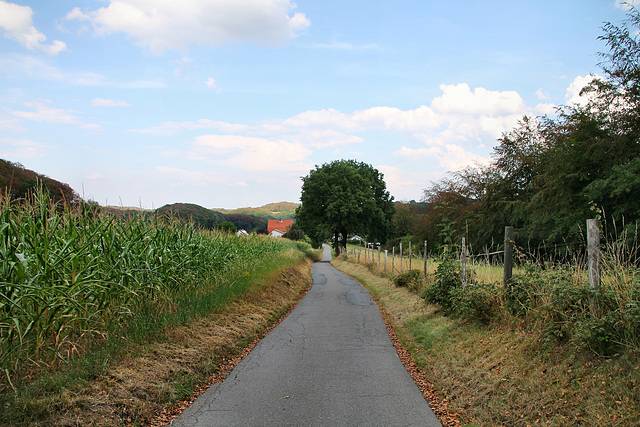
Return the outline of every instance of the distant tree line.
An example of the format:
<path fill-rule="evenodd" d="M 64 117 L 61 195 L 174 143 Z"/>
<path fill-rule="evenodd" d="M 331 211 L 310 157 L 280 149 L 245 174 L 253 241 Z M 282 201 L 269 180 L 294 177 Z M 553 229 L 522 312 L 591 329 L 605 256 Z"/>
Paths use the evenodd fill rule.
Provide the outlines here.
<path fill-rule="evenodd" d="M 635 227 L 640 217 L 640 46 L 638 38 L 640 16 L 636 8 L 631 8 L 623 25 L 604 24 L 601 38 L 610 50 L 600 55 L 604 78 L 595 77 L 582 93 L 589 101 L 583 105 L 561 106 L 554 117 L 523 117 L 514 129 L 503 134 L 492 154 L 492 162 L 485 166 L 470 166 L 461 171 L 453 172 L 424 190 L 422 203 L 397 203 L 394 219 L 396 242 L 401 238 L 432 242 L 431 248 L 443 243 L 443 227 L 447 227 L 460 237 L 466 236 L 469 242 L 478 249 L 502 242 L 506 224 L 516 227 L 518 239 L 536 245 L 572 242 L 582 239 L 586 218 L 601 218 L 606 233 L 622 227 Z"/>
<path fill-rule="evenodd" d="M 185 220 L 190 220 L 199 226 L 206 229 L 222 229 L 228 232 L 234 232 L 238 230 L 243 229 L 250 233 L 266 231 L 268 220 L 253 215 L 239 214 L 225 214 L 193 204 L 181 203 L 166 205 L 156 210 L 155 213 Z"/>

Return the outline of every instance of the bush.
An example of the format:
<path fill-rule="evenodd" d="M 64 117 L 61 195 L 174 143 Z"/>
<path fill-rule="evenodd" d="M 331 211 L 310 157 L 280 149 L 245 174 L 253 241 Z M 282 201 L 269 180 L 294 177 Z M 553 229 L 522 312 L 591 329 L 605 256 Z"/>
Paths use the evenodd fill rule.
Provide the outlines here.
<path fill-rule="evenodd" d="M 490 321 L 499 307 L 499 301 L 497 288 L 492 284 L 481 284 L 479 285 L 469 285 L 465 287 L 458 287 L 451 290 L 452 312 L 461 317 L 486 323 Z"/>
<path fill-rule="evenodd" d="M 542 290 L 545 286 L 545 276 L 541 269 L 528 268 L 526 273 L 513 276 L 504 291 L 504 305 L 507 311 L 515 316 L 522 317 L 526 317 L 531 311 L 535 307 L 539 304 Z"/>
<path fill-rule="evenodd" d="M 394 276 L 393 279 L 394 284 L 398 287 L 406 287 L 410 290 L 414 291 L 417 290 L 419 285 L 422 281 L 422 272 L 419 270 L 414 270 L 412 269 Z"/>
<path fill-rule="evenodd" d="M 438 266 L 433 284 L 425 289 L 421 296 L 428 302 L 440 305 L 446 311 L 452 311 L 452 292 L 457 288 L 462 286 L 462 273 L 460 264 L 454 260 L 446 259 Z"/>

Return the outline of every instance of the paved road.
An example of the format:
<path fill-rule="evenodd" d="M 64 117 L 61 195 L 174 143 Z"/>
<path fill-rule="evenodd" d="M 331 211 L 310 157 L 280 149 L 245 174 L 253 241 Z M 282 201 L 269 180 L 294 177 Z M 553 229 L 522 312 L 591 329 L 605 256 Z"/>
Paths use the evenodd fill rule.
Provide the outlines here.
<path fill-rule="evenodd" d="M 380 314 L 367 291 L 357 282 L 338 272 L 327 261 L 331 260 L 330 247 L 324 246 L 323 262 L 313 264 L 312 274 L 314 281 L 312 288 L 288 317 L 261 341 L 255 348 L 231 373 L 224 383 L 214 385 L 171 424 L 177 426 L 441 426 L 402 364 L 393 347 Z"/>

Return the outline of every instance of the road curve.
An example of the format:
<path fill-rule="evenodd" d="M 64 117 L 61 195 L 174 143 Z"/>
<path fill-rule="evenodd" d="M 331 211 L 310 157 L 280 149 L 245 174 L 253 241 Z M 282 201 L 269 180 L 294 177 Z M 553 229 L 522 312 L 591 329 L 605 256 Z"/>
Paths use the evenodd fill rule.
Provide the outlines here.
<path fill-rule="evenodd" d="M 357 282 L 334 269 L 328 262 L 331 258 L 330 248 L 325 245 L 323 260 L 314 264 L 312 269 L 313 287 L 288 317 L 261 341 L 255 348 L 231 373 L 223 383 L 213 385 L 190 406 L 180 417 L 172 421 L 172 426 L 437 426 L 441 425 L 402 364 L 394 349 L 379 311 L 366 290 Z"/>

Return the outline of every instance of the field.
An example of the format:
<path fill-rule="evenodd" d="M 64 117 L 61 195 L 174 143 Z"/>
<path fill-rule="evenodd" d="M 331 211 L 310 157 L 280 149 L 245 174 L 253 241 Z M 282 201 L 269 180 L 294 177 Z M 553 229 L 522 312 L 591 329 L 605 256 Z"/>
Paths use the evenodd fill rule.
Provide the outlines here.
<path fill-rule="evenodd" d="M 0 338 L 0 392 L 4 409 L 15 399 L 28 400 L 25 394 L 33 382 L 57 372 L 79 369 L 90 377 L 104 371 L 125 347 L 144 345 L 165 334 L 167 330 L 204 318 L 258 285 L 261 277 L 267 278 L 304 258 L 309 249 L 308 245 L 262 236 L 239 237 L 198 229 L 191 224 L 132 214 L 124 219 L 103 214 L 94 208 L 82 204 L 73 208 L 51 204 L 45 194 L 38 194 L 29 200 L 18 203 L 7 198 L 0 198 Z"/>

